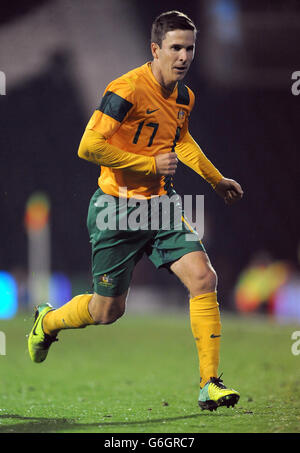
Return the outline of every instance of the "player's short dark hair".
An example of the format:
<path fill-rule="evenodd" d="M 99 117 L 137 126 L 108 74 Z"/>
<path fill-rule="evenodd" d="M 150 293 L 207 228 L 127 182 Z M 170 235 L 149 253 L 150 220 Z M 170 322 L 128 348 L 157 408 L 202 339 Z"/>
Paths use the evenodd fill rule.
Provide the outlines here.
<path fill-rule="evenodd" d="M 185 30 L 191 30 L 197 33 L 196 27 L 192 20 L 186 15 L 184 13 L 174 10 L 160 14 L 155 20 L 152 25 L 151 36 L 151 42 L 157 43 L 161 47 L 164 38 L 166 33 L 170 31 L 178 29 Z"/>

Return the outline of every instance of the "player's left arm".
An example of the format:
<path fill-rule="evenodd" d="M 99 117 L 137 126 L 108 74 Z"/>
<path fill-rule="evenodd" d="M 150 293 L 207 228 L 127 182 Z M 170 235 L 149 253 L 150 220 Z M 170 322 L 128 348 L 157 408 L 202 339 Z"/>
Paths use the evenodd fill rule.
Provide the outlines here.
<path fill-rule="evenodd" d="M 230 205 L 239 200 L 242 198 L 244 193 L 242 188 L 240 184 L 236 181 L 235 180 L 223 177 L 221 181 L 216 185 L 215 190 L 216 193 L 223 198 L 226 204 Z"/>
<path fill-rule="evenodd" d="M 219 196 L 223 199 L 225 203 L 229 205 L 241 199 L 243 195 L 243 191 L 239 183 L 232 179 L 225 178 L 205 155 L 200 147 L 193 138 L 186 127 L 186 130 L 184 131 L 180 140 L 176 146 L 176 151 L 178 159 L 183 163 L 191 168 L 208 182 Z"/>

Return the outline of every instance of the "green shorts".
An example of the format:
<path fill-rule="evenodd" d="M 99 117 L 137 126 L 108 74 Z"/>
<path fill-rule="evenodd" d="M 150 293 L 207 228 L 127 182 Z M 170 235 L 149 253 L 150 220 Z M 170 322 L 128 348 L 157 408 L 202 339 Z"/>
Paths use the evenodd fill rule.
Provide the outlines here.
<path fill-rule="evenodd" d="M 205 251 L 204 247 L 197 234 L 186 221 L 180 204 L 175 201 L 180 198 L 173 190 L 172 197 L 173 203 L 162 203 L 171 196 L 156 197 L 151 200 L 121 199 L 105 194 L 99 187 L 91 198 L 88 213 L 87 224 L 92 246 L 92 269 L 94 290 L 97 294 L 105 296 L 118 296 L 127 291 L 130 285 L 133 269 L 145 252 L 156 268 L 165 267 L 169 268 L 170 264 L 186 254 L 195 251 Z"/>

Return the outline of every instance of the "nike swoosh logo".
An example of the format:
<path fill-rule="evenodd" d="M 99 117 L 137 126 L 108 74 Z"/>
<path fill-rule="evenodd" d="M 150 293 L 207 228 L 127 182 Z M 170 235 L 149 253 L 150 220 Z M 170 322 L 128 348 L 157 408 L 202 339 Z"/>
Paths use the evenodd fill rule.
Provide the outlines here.
<path fill-rule="evenodd" d="M 36 330 L 36 329 L 38 322 L 37 323 L 38 319 L 37 317 L 37 320 L 36 320 L 34 328 L 32 333 L 33 335 L 37 335 Z"/>
<path fill-rule="evenodd" d="M 214 338 L 221 337 L 221 335 L 216 335 L 212 334 L 211 333 L 210 338 Z"/>
<path fill-rule="evenodd" d="M 150 114 L 160 109 L 158 108 L 153 110 L 147 109 L 146 113 L 149 114 Z"/>
<path fill-rule="evenodd" d="M 40 315 L 40 312 L 39 314 L 36 320 L 35 319 L 35 323 L 32 333 L 33 335 L 37 335 L 36 330 L 37 325 L 38 323 L 38 319 Z M 51 311 L 53 310 L 48 310 Z M 49 312 L 45 313 L 46 314 Z"/>

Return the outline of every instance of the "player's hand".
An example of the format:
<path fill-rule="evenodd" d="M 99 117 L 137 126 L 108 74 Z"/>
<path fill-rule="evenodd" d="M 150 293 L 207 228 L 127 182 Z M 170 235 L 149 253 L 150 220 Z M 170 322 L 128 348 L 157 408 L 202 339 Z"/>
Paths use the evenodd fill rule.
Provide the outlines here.
<path fill-rule="evenodd" d="M 159 175 L 173 175 L 175 174 L 178 162 L 177 156 L 175 152 L 172 152 L 168 153 L 160 154 L 156 156 L 155 155 L 156 167 L 156 174 Z"/>
<path fill-rule="evenodd" d="M 216 185 L 215 189 L 216 193 L 224 199 L 225 203 L 225 204 L 230 205 L 234 203 L 242 198 L 244 193 L 239 183 L 231 179 L 225 178 L 224 178 Z"/>

